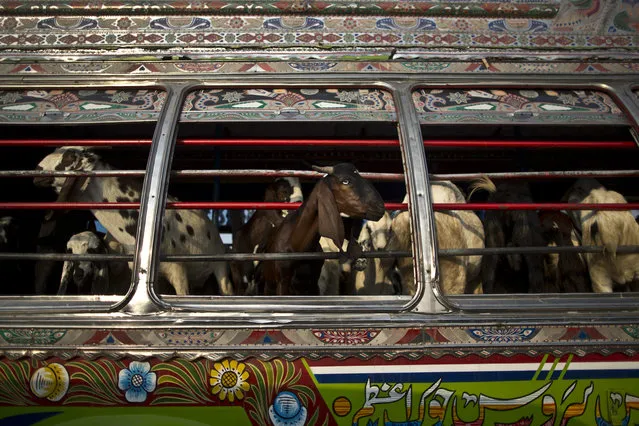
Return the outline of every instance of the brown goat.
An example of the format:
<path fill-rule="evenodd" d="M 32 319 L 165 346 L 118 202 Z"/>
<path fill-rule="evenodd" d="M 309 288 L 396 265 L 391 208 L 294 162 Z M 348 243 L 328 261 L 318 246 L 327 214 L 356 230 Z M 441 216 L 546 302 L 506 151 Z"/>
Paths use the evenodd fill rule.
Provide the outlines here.
<path fill-rule="evenodd" d="M 341 216 L 379 220 L 385 212 L 383 200 L 373 185 L 361 177 L 355 167 L 349 163 L 341 163 L 331 167 L 313 167 L 317 171 L 328 173 L 315 186 L 309 197 L 296 212 L 290 213 L 271 234 L 265 247 L 264 252 L 280 253 L 321 252 L 320 237 L 327 237 L 340 248 L 345 237 L 344 223 Z M 319 295 L 318 281 L 323 263 L 323 260 L 291 260 L 289 261 L 264 261 L 259 264 L 256 273 L 256 280 L 265 295 Z M 349 244 L 349 248 L 355 244 Z"/>
<path fill-rule="evenodd" d="M 266 243 L 271 233 L 284 219 L 287 213 L 282 210 L 257 210 L 246 224 L 233 233 L 233 253 L 252 253 L 259 247 Z M 298 202 L 303 201 L 299 180 L 295 178 L 278 178 L 266 188 L 264 202 Z M 232 277 L 237 294 L 253 295 L 256 291 L 254 284 L 254 261 L 231 261 L 230 265 Z"/>
<path fill-rule="evenodd" d="M 553 292 L 570 293 L 592 291 L 585 258 L 581 253 L 566 252 L 564 253 L 552 253 L 546 254 L 544 259 L 545 279 L 548 287 L 554 290 Z M 539 216 L 544 236 L 549 246 L 581 246 L 571 219 L 567 214 L 555 211 L 541 211 Z"/>

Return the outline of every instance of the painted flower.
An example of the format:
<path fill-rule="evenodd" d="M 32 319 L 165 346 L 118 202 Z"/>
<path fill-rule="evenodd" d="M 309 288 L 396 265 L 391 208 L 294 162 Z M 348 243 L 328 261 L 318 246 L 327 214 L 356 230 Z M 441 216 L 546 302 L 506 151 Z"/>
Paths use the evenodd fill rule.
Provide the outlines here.
<path fill-rule="evenodd" d="M 156 373 L 150 371 L 150 364 L 147 362 L 132 361 L 129 365 L 129 369 L 124 369 L 119 372 L 119 379 L 118 386 L 121 390 L 126 392 L 125 396 L 128 402 L 144 402 L 147 397 L 147 393 L 154 391 L 156 387 Z"/>
<path fill-rule="evenodd" d="M 212 386 L 212 395 L 218 395 L 220 400 L 224 400 L 228 397 L 228 402 L 233 402 L 236 398 L 240 400 L 244 398 L 244 392 L 248 391 L 250 387 L 247 381 L 249 374 L 245 369 L 245 364 L 232 360 L 225 360 L 220 363 L 215 363 L 214 367 L 211 371 L 210 385 Z"/>

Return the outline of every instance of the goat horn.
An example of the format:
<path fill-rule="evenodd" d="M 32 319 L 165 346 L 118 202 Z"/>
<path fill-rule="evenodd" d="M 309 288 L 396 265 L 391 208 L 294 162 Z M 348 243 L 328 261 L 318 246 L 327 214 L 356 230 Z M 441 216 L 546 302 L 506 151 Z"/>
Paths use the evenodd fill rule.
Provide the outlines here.
<path fill-rule="evenodd" d="M 334 171 L 334 167 L 332 166 L 328 166 L 322 167 L 313 165 L 312 168 L 316 171 L 328 174 L 332 174 Z"/>

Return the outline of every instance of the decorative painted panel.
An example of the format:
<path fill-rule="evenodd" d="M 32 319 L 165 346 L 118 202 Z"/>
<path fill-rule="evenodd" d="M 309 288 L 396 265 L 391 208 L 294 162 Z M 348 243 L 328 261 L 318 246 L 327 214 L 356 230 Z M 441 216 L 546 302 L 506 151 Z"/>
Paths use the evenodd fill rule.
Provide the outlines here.
<path fill-rule="evenodd" d="M 633 56 L 631 51 L 620 50 L 636 48 L 638 42 L 639 14 L 635 0 L 590 0 L 482 2 L 456 1 L 383 2 L 313 1 L 292 1 L 248 3 L 237 1 L 186 3 L 174 1 L 154 0 L 143 5 L 130 2 L 57 1 L 53 2 L 5 2 L 2 6 L 7 13 L 0 18 L 0 48 L 20 51 L 24 55 L 42 56 L 45 48 L 47 59 L 56 54 L 77 58 L 98 50 L 101 54 L 115 48 L 120 49 L 116 55 L 144 53 L 159 59 L 167 56 L 167 48 L 179 56 L 224 52 L 236 58 L 238 49 L 340 49 L 353 49 L 353 55 L 365 56 L 379 48 L 402 49 L 425 49 L 464 48 L 475 50 L 486 49 L 542 49 L 546 51 L 581 51 L 583 57 L 592 57 L 593 53 L 614 49 L 620 55 Z"/>
<path fill-rule="evenodd" d="M 396 121 L 395 107 L 390 93 L 377 89 L 308 89 L 205 89 L 190 93 L 185 100 L 181 116 L 181 122 L 198 121 L 263 120 L 346 121 L 354 120 L 365 121 Z"/>
<path fill-rule="evenodd" d="M 551 90 L 529 89 L 522 90 L 480 89 L 429 89 L 418 89 L 413 92 L 413 101 L 422 124 L 443 124 L 464 122 L 505 124 L 509 123 L 528 124 L 569 123 L 591 123 L 615 125 L 630 124 L 628 120 L 610 97 L 602 92 L 583 90 Z"/>
<path fill-rule="evenodd" d="M 105 425 L 118 421 L 137 425 L 208 424 L 212 422 L 239 425 L 407 425 L 553 425 L 557 424 L 630 425 L 639 422 L 639 371 L 637 358 L 617 353 L 606 356 L 569 354 L 557 356 L 542 352 L 535 355 L 492 356 L 488 358 L 472 355 L 459 356 L 451 355 L 436 359 L 424 354 L 416 357 L 399 356 L 392 360 L 375 357 L 363 362 L 353 357 L 312 359 L 301 357 L 292 361 L 281 358 L 266 360 L 250 357 L 241 359 L 225 358 L 217 362 L 206 359 L 113 359 L 100 357 L 90 360 L 79 357 L 67 360 L 58 358 L 12 360 L 0 357 L 0 421 L 7 424 L 70 425 L 82 424 Z"/>
<path fill-rule="evenodd" d="M 349 51 L 313 52 L 271 52 L 268 56 L 261 52 L 245 51 L 242 55 L 250 58 L 245 61 L 226 62 L 226 54 L 220 54 L 220 60 L 166 61 L 101 61 L 57 62 L 53 61 L 41 63 L 26 62 L 22 64 L 0 62 L 0 75 L 25 76 L 55 75 L 72 77 L 77 75 L 108 76 L 114 75 L 145 76 L 177 75 L 203 78 L 219 74 L 262 74 L 293 73 L 302 74 L 308 72 L 335 73 L 352 72 L 365 74 L 374 73 L 402 73 L 411 74 L 424 73 L 443 74 L 458 73 L 491 74 L 573 74 L 605 75 L 610 73 L 621 74 L 639 74 L 639 63 L 629 61 L 611 62 L 572 62 L 552 61 L 527 63 L 504 61 L 492 61 L 486 64 L 479 60 L 450 61 L 420 60 L 434 54 L 421 50 L 403 54 L 405 60 L 388 61 L 383 59 L 391 53 L 380 52 L 378 58 L 354 61 L 354 53 Z M 277 58 L 299 57 L 298 60 L 276 60 Z"/>
<path fill-rule="evenodd" d="M 47 89 L 45 90 L 10 90 L 0 91 L 0 123 L 49 123 L 53 122 L 74 123 L 126 121 L 156 121 L 166 99 L 166 93 L 158 90 L 137 90 L 133 89 L 99 90 L 67 90 Z"/>
<path fill-rule="evenodd" d="M 257 14 L 262 13 L 284 12 L 295 13 L 303 12 L 336 14 L 343 13 L 374 13 L 382 11 L 389 14 L 427 13 L 432 16 L 444 15 L 477 16 L 540 17 L 551 17 L 557 14 L 561 0 L 510 0 L 506 2 L 499 0 L 479 1 L 459 0 L 423 0 L 409 4 L 397 0 L 364 2 L 357 4 L 350 0 L 334 0 L 330 2 L 302 2 L 290 0 L 249 2 L 240 0 L 230 0 L 215 2 L 194 2 L 188 3 L 172 0 L 156 0 L 151 3 L 140 4 L 134 1 L 97 1 L 89 2 L 69 0 L 41 0 L 39 1 L 7 1 L 0 5 L 0 10 L 11 13 L 58 12 L 100 12 L 119 15 L 130 14 L 143 14 L 151 9 L 177 15 L 186 12 L 212 12 Z"/>
<path fill-rule="evenodd" d="M 9 350 L 35 345 L 41 348 L 52 348 L 76 347 L 91 350 L 98 348 L 112 350 L 139 345 L 145 348 L 163 350 L 167 349 L 196 350 L 203 347 L 211 348 L 224 346 L 253 347 L 266 351 L 273 348 L 303 348 L 308 351 L 312 351 L 338 347 L 346 349 L 356 346 L 367 352 L 384 346 L 410 350 L 427 345 L 432 348 L 449 348 L 455 345 L 463 345 L 467 347 L 480 347 L 488 344 L 497 346 L 523 344 L 531 347 L 555 344 L 595 344 L 600 345 L 627 344 L 629 348 L 639 343 L 639 328 L 638 324 L 577 326 L 530 325 L 508 326 L 463 326 L 372 328 L 334 328 L 320 327 L 281 329 L 253 329 L 247 328 L 225 329 L 204 328 L 130 329 L 102 329 L 80 328 L 65 329 L 27 328 L 0 328 L 0 350 Z"/>

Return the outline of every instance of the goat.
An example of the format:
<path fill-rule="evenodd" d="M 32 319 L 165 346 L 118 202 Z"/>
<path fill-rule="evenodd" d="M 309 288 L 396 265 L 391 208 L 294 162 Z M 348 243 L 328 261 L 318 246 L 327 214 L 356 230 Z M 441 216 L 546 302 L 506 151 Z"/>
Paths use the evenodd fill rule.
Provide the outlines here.
<path fill-rule="evenodd" d="M 58 295 L 64 295 L 69 291 L 69 287 L 75 288 L 77 294 L 108 294 L 110 289 L 109 282 L 109 267 L 107 261 L 74 261 L 68 260 L 64 262 L 58 291 Z M 67 253 L 78 254 L 106 254 L 107 250 L 106 246 L 100 237 L 91 231 L 85 231 L 72 236 L 67 243 Z"/>
<path fill-rule="evenodd" d="M 298 210 L 288 215 L 270 236 L 263 251 L 283 253 L 318 252 L 322 250 L 319 241 L 322 236 L 329 238 L 338 247 L 342 246 L 345 236 L 345 230 L 341 215 L 354 218 L 363 218 L 371 220 L 379 220 L 384 214 L 384 204 L 382 198 L 372 184 L 362 178 L 356 168 L 351 163 L 341 163 L 331 167 L 315 167 L 313 169 L 328 174 L 317 182 L 309 197 Z M 293 295 L 310 294 L 319 295 L 318 281 L 324 261 L 291 261 L 264 261 L 259 264 L 256 275 L 264 294 Z M 349 250 L 356 245 L 349 243 Z"/>
<path fill-rule="evenodd" d="M 623 290 L 633 290 L 639 280 L 639 253 L 617 254 L 617 247 L 621 245 L 639 245 L 639 225 L 629 211 L 579 210 L 570 212 L 576 228 L 581 231 L 583 246 L 599 246 L 604 248 L 604 253 L 585 253 L 586 260 L 594 292 L 611 292 L 616 288 Z M 617 192 L 608 190 L 596 180 L 591 178 L 584 178 L 576 181 L 566 193 L 562 200 L 571 203 L 627 203 L 623 195 Z"/>
<path fill-rule="evenodd" d="M 161 251 L 165 254 L 220 254 L 225 252 L 223 243 L 216 227 L 201 210 L 167 210 L 163 219 L 161 239 Z M 62 177 L 36 177 L 33 182 L 37 186 L 52 187 L 58 194 L 58 201 L 67 200 L 77 202 L 134 202 L 140 200 L 142 183 L 140 179 L 109 177 L 97 178 L 89 177 L 72 178 Z M 175 263 L 161 262 L 159 268 L 161 273 L 173 286 L 177 295 L 188 295 L 191 289 L 202 287 L 211 273 L 215 274 L 221 293 L 227 295 L 233 292 L 228 275 L 228 265 L 224 262 L 197 262 Z M 44 158 L 36 168 L 37 170 L 60 171 L 77 171 L 114 170 L 106 163 L 96 154 L 88 150 L 75 147 L 60 147 Z M 126 253 L 133 253 L 137 226 L 138 212 L 129 210 L 112 211 L 108 210 L 92 210 L 92 213 L 106 229 L 109 234 L 122 245 Z M 175 198 L 169 196 L 168 201 L 175 201 Z"/>
<path fill-rule="evenodd" d="M 458 210 L 460 211 L 436 211 L 434 215 L 438 249 L 473 249 L 484 248 L 484 230 L 481 220 L 473 211 Z M 439 271 L 440 287 L 445 294 L 479 293 L 483 292 L 480 280 L 481 256 L 467 256 L 445 257 L 439 258 Z M 411 251 L 410 217 L 408 212 L 401 212 L 393 220 L 391 227 L 391 236 L 388 246 L 388 250 Z M 436 181 L 431 184 L 431 198 L 433 203 L 466 203 L 464 195 L 456 185 L 449 181 Z M 397 260 L 403 294 L 413 295 L 416 291 L 414 277 L 412 258 L 401 258 Z M 406 195 L 404 202 L 409 201 Z"/>
<path fill-rule="evenodd" d="M 18 233 L 18 229 L 16 221 L 13 217 L 9 216 L 0 217 L 0 252 L 9 252 L 17 249 Z"/>
<path fill-rule="evenodd" d="M 352 267 L 352 279 L 355 294 L 362 295 L 390 295 L 395 294 L 394 282 L 391 279 L 390 272 L 383 259 L 379 258 L 368 258 L 366 259 L 358 259 Z M 364 224 L 357 240 L 363 251 L 382 251 L 387 249 L 391 231 L 392 220 L 388 212 L 385 212 L 383 217 L 377 221 L 366 221 Z"/>
<path fill-rule="evenodd" d="M 319 293 L 321 295 L 338 295 L 341 293 L 340 289 L 344 274 L 347 273 L 347 269 L 350 268 L 350 264 L 340 263 L 339 259 L 325 259 L 322 267 L 318 281 Z M 335 253 L 340 252 L 340 249 L 329 238 L 321 237 L 319 241 L 322 251 L 326 253 Z M 344 241 L 341 248 L 341 251 L 347 250 L 348 245 L 348 241 Z"/>
<path fill-rule="evenodd" d="M 543 255 L 533 254 L 512 254 L 507 256 L 501 255 L 483 255 L 481 268 L 483 288 L 486 293 L 507 292 L 529 292 L 533 293 L 548 292 L 544 278 L 544 268 Z M 490 210 L 486 212 L 484 223 L 485 229 L 485 244 L 487 248 L 504 247 L 542 247 L 546 245 L 542 233 L 540 219 L 535 211 L 514 210 L 498 211 Z M 507 182 L 496 185 L 489 178 L 484 176 L 471 184 L 471 195 L 475 190 L 482 189 L 488 192 L 488 201 L 498 203 L 529 203 L 533 201 L 528 184 L 521 182 Z M 501 287 L 496 289 L 496 284 Z"/>
<path fill-rule="evenodd" d="M 7 294 L 23 295 L 32 292 L 32 289 L 24 289 L 24 282 L 28 280 L 25 276 L 26 266 L 24 261 L 8 260 L 2 260 L 0 263 L 4 285 L 2 289 L 2 294 L 9 295 Z M 22 228 L 14 217 L 8 216 L 0 217 L 0 253 L 11 253 L 21 252 L 22 244 L 20 237 L 20 228 Z"/>
<path fill-rule="evenodd" d="M 566 252 L 564 253 L 550 253 L 545 255 L 544 266 L 545 279 L 548 288 L 554 288 L 556 292 L 570 293 L 583 292 L 589 292 L 591 287 L 586 264 L 585 257 L 580 253 Z M 554 211 L 541 211 L 539 216 L 543 234 L 548 246 L 581 246 L 577 234 L 570 217 L 565 213 Z"/>
<path fill-rule="evenodd" d="M 233 233 L 233 252 L 240 253 L 252 253 L 259 247 L 263 246 L 271 233 L 284 219 L 288 212 L 284 210 L 257 210 L 246 224 Z M 303 198 L 299 179 L 290 177 L 277 179 L 267 187 L 264 198 L 264 202 L 302 202 Z M 230 265 L 234 285 L 237 294 L 253 294 L 256 290 L 254 280 L 254 261 L 232 261 Z"/>

